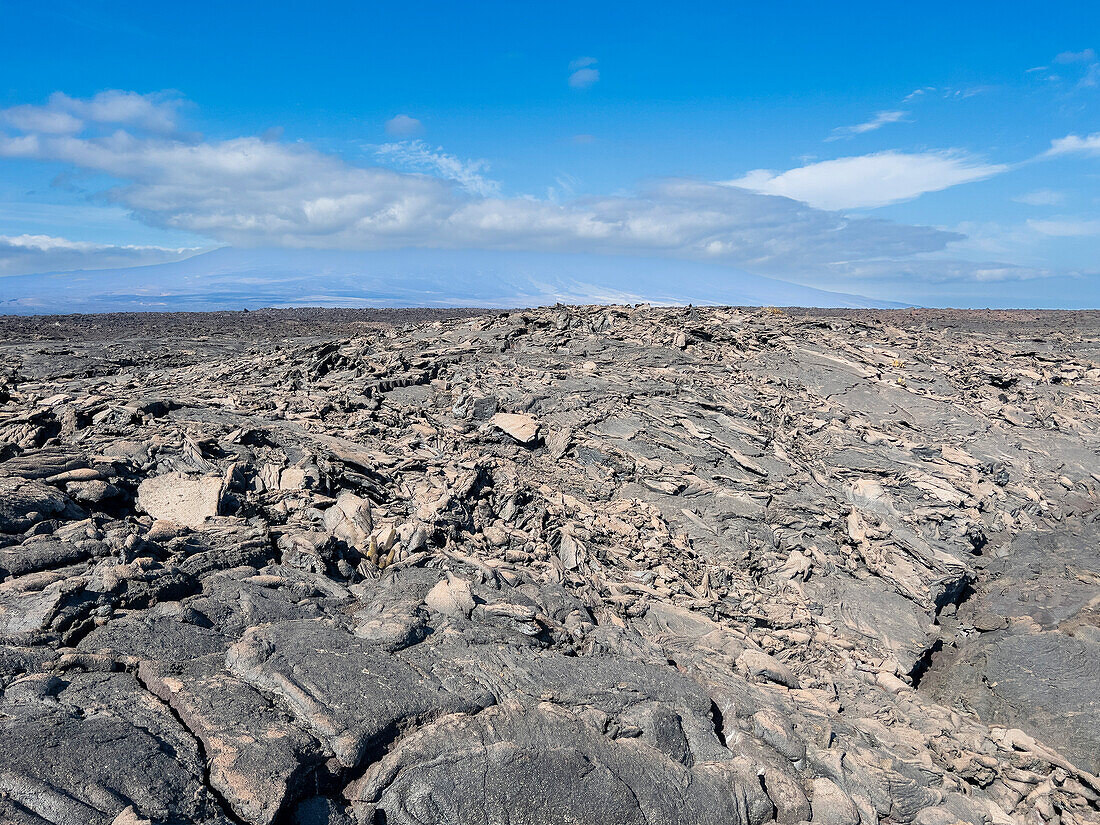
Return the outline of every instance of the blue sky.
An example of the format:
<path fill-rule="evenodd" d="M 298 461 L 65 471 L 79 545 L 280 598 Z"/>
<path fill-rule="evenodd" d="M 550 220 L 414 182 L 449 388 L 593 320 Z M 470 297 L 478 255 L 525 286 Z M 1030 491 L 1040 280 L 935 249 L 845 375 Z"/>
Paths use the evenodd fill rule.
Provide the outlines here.
<path fill-rule="evenodd" d="M 28 2 L 8 0 L 0 29 L 0 276 L 64 269 L 130 267 L 221 245 L 334 249 L 475 248 L 654 256 L 706 261 L 821 288 L 917 302 L 942 303 L 952 294 L 990 294 L 1026 282 L 1026 293 L 1100 294 L 1100 3 L 752 4 L 554 3 L 421 4 Z"/>

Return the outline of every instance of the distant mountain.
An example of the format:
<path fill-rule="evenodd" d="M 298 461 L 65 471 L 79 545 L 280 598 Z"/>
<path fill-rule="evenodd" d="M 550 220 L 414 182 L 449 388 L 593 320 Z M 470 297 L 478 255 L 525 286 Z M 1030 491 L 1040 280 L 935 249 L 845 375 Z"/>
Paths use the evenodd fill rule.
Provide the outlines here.
<path fill-rule="evenodd" d="M 811 288 L 715 265 L 654 258 L 497 251 L 412 249 L 375 252 L 319 250 L 221 248 L 179 261 L 132 268 L 35 274 L 0 278 L 0 313 L 27 314 L 159 310 L 253 309 L 265 306 L 458 306 L 517 307 L 564 303 L 652 302 L 666 304 L 697 304 L 850 307 L 886 307 L 900 304 Z"/>

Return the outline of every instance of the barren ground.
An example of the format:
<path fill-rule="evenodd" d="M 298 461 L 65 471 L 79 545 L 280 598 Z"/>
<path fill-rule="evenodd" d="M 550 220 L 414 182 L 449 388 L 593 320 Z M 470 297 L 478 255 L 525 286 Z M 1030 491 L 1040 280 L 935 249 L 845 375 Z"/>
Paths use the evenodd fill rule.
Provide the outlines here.
<path fill-rule="evenodd" d="M 319 310 L 0 318 L 0 822 L 43 823 L 606 823 L 1065 824 L 1100 822 L 1100 312 L 661 308 L 552 307 L 525 311 Z"/>

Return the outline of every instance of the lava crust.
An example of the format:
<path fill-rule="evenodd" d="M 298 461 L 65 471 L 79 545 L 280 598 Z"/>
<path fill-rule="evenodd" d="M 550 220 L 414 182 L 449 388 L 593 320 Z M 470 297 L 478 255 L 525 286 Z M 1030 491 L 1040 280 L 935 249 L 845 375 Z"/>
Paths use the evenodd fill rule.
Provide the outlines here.
<path fill-rule="evenodd" d="M 310 310 L 0 320 L 0 821 L 30 825 L 454 823 L 625 823 L 1074 825 L 1100 821 L 1100 459 L 1100 314 L 551 306 L 516 312 Z"/>

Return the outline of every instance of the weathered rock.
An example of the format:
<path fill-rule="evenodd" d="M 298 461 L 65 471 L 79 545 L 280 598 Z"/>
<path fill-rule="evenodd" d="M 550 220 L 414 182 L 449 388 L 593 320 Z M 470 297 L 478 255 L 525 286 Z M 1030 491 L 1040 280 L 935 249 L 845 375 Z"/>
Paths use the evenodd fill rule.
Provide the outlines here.
<path fill-rule="evenodd" d="M 183 669 L 171 662 L 142 664 L 138 675 L 151 691 L 171 706 L 184 724 L 201 741 L 209 763 L 210 783 L 237 816 L 254 825 L 270 825 L 288 802 L 297 798 L 309 785 L 310 775 L 322 760 L 319 744 L 295 725 L 288 715 L 272 706 L 266 698 L 249 685 L 224 673 L 220 656 L 198 660 Z"/>
<path fill-rule="evenodd" d="M 53 488 L 41 482 L 21 479 L 0 477 L 0 533 L 11 533 L 20 532 L 45 519 L 71 511 L 74 518 L 77 510 L 64 495 Z"/>
<path fill-rule="evenodd" d="M 825 777 L 814 778 L 811 800 L 812 822 L 819 822 L 823 825 L 859 825 L 860 821 L 859 811 L 848 795 L 833 781 Z"/>
<path fill-rule="evenodd" d="M 155 519 L 162 519 L 195 528 L 202 526 L 207 519 L 219 515 L 225 489 L 223 477 L 214 475 L 194 477 L 178 472 L 173 472 L 143 480 L 138 489 L 138 505 Z"/>
<path fill-rule="evenodd" d="M 474 608 L 474 603 L 471 588 L 469 582 L 448 574 L 447 579 L 439 581 L 425 597 L 425 604 L 434 611 L 453 617 L 468 617 Z"/>
<path fill-rule="evenodd" d="M 799 687 L 798 679 L 789 668 L 770 655 L 758 650 L 748 649 L 741 654 L 737 661 L 750 675 L 762 677 L 791 688 Z"/>
<path fill-rule="evenodd" d="M 535 419 L 529 415 L 508 413 L 497 413 L 489 420 L 492 424 L 522 444 L 527 445 L 533 444 L 539 436 L 540 428 Z"/>
<path fill-rule="evenodd" d="M 92 554 L 106 546 L 84 540 L 80 544 L 53 540 L 44 537 L 44 540 L 28 541 L 21 545 L 0 550 L 0 576 L 9 577 L 26 575 L 31 573 L 72 564 L 88 559 Z"/>
<path fill-rule="evenodd" d="M 125 674 L 89 674 L 28 684 L 23 699 L 10 700 L 13 688 L 8 688 L 0 729 L 5 746 L 0 752 L 0 790 L 5 801 L 52 823 L 85 823 L 109 825 L 129 807 L 145 819 L 223 822 L 216 803 L 203 786 L 203 764 L 194 742 L 163 706 Z"/>
<path fill-rule="evenodd" d="M 349 492 L 345 492 L 339 496 L 333 506 L 325 510 L 323 519 L 325 527 L 330 533 L 350 546 L 362 550 L 368 549 L 373 526 L 369 504 L 363 499 Z"/>
<path fill-rule="evenodd" d="M 477 711 L 493 701 L 474 681 L 452 671 L 444 682 L 419 667 L 416 659 L 408 660 L 400 653 L 392 654 L 339 630 L 322 621 L 304 621 L 252 629 L 226 654 L 227 669 L 259 690 L 280 696 L 301 725 L 329 747 L 344 766 L 356 767 L 370 748 L 382 745 L 400 729 L 446 713 Z"/>
<path fill-rule="evenodd" d="M 388 823 L 499 821 L 534 823 L 580 822 L 592 823 L 711 822 L 728 812 L 744 823 L 758 823 L 767 819 L 772 805 L 750 772 L 732 763 L 707 763 L 690 770 L 654 748 L 635 739 L 609 739 L 579 716 L 549 704 L 523 711 L 510 707 L 493 707 L 476 716 L 450 715 L 407 737 L 347 790 L 359 821 L 377 821 L 380 812 Z"/>

